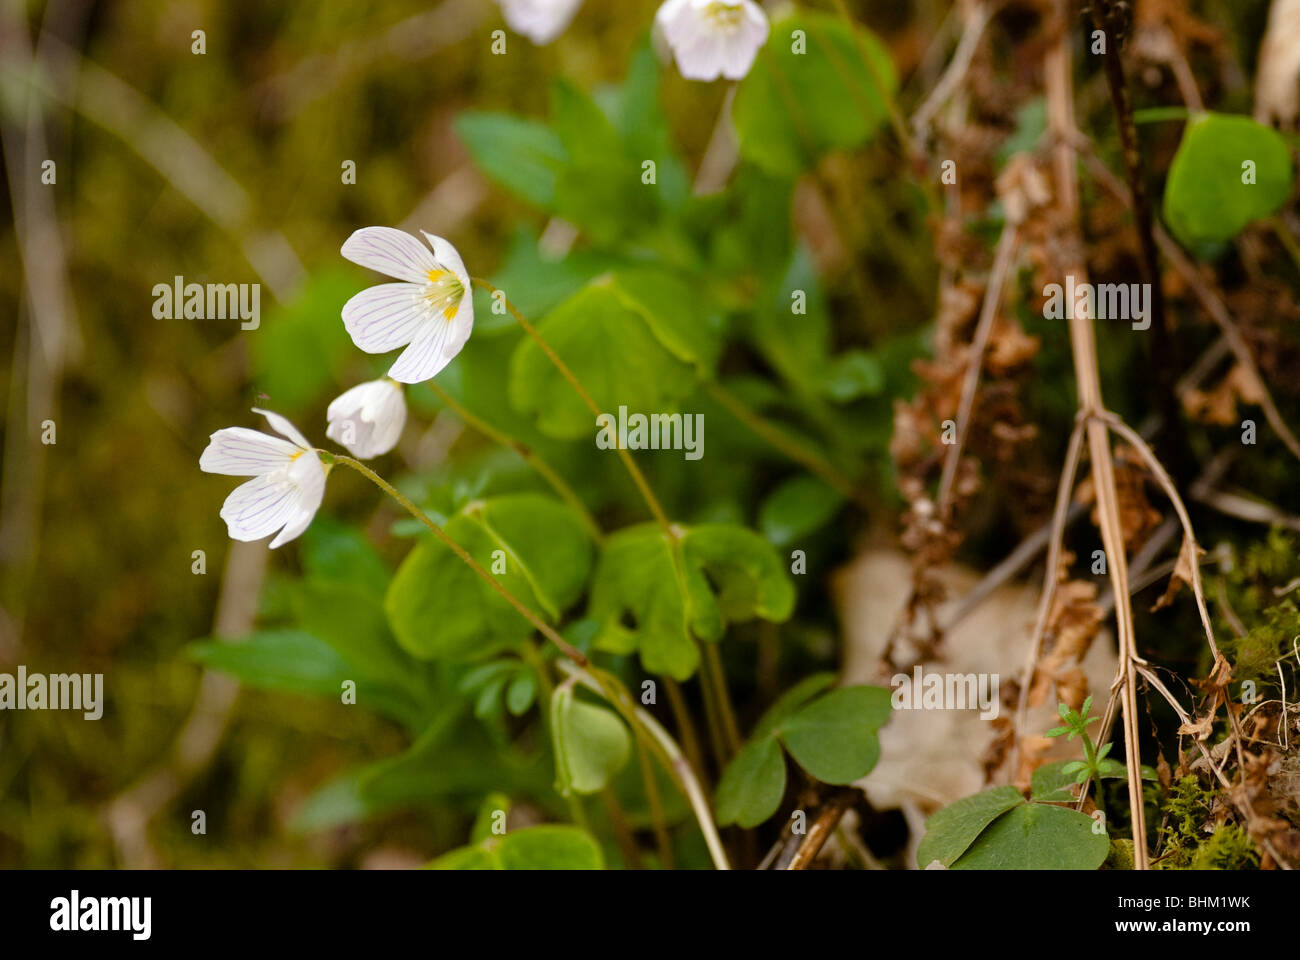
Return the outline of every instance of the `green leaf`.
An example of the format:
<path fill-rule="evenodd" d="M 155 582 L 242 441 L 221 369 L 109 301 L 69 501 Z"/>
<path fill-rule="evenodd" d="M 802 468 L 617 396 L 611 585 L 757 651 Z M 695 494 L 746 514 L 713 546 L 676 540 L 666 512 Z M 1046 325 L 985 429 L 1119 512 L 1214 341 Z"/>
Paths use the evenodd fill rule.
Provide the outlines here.
<path fill-rule="evenodd" d="M 824 386 L 825 393 L 836 403 L 847 403 L 861 397 L 877 397 L 885 391 L 885 373 L 880 361 L 875 355 L 863 350 L 853 349 L 838 355 L 829 365 Z"/>
<path fill-rule="evenodd" d="M 926 823 L 926 832 L 918 847 L 917 862 L 921 869 L 936 861 L 950 868 L 967 850 L 990 824 L 1005 812 L 1025 802 L 1019 792 L 1014 786 L 998 786 L 962 799 L 938 811 L 929 817 Z"/>
<path fill-rule="evenodd" d="M 660 64 L 649 40 L 639 46 L 630 60 L 626 80 L 618 98 L 616 110 L 616 123 L 629 155 L 635 158 L 654 160 L 656 164 L 657 196 L 669 210 L 678 210 L 690 197 L 690 177 L 681 161 L 674 152 L 669 124 L 659 96 Z"/>
<path fill-rule="evenodd" d="M 769 41 L 736 93 L 733 114 L 741 155 L 770 173 L 793 176 L 811 167 L 821 154 L 832 149 L 854 147 L 866 142 L 887 119 L 886 105 L 897 89 L 896 73 L 885 46 L 867 30 L 858 30 L 873 65 L 869 68 L 851 31 L 837 16 L 803 11 L 773 23 Z M 795 51 L 795 30 L 804 30 L 807 48 L 804 54 Z M 885 85 L 883 91 L 877 87 L 876 77 Z"/>
<path fill-rule="evenodd" d="M 1063 761 L 1043 765 L 1034 770 L 1031 781 L 1032 799 L 1043 802 L 1072 802 L 1075 798 L 1069 787 L 1075 782 Z"/>
<path fill-rule="evenodd" d="M 302 536 L 300 554 L 308 579 L 333 582 L 347 581 L 361 586 L 374 596 L 382 598 L 392 573 L 368 538 L 354 527 L 328 515 L 318 515 Z"/>
<path fill-rule="evenodd" d="M 632 226 L 639 227 L 653 220 L 655 215 L 655 195 L 641 180 L 641 159 L 631 157 L 613 125 L 593 99 L 567 79 L 557 78 L 552 85 L 552 110 L 553 124 L 566 154 L 566 161 L 560 171 L 555 190 L 555 211 L 603 243 L 612 243 Z"/>
<path fill-rule="evenodd" d="M 1125 764 L 1117 760 L 1109 758 L 1101 759 L 1098 765 L 1100 777 L 1104 779 L 1126 779 L 1127 775 L 1127 769 Z"/>
<path fill-rule="evenodd" d="M 366 676 L 381 679 L 399 687 L 418 689 L 418 675 L 409 656 L 398 647 L 389 629 L 381 594 L 376 597 L 367 586 L 349 581 L 309 580 L 293 585 L 290 590 L 291 602 L 297 622 L 303 628 L 327 643 L 352 666 Z"/>
<path fill-rule="evenodd" d="M 549 210 L 554 206 L 558 176 L 565 159 L 565 152 L 559 137 L 545 125 L 508 114 L 468 111 L 457 116 L 454 126 L 457 133 L 468 149 L 475 162 L 487 177 L 513 192 L 532 205 Z"/>
<path fill-rule="evenodd" d="M 669 270 L 652 266 L 619 268 L 614 275 L 615 290 L 625 304 L 643 317 L 658 341 L 678 359 L 693 365 L 702 377 L 711 377 L 722 349 L 723 333 L 720 316 L 707 310 L 700 290 Z"/>
<path fill-rule="evenodd" d="M 537 690 L 537 676 L 530 667 L 524 667 L 519 670 L 511 681 L 506 691 L 506 702 L 507 708 L 512 715 L 521 716 L 529 709 L 535 699 Z"/>
<path fill-rule="evenodd" d="M 831 672 L 820 672 L 804 678 L 779 697 L 760 719 L 754 730 L 751 739 L 758 739 L 772 734 L 801 707 L 814 697 L 833 685 L 838 676 Z"/>
<path fill-rule="evenodd" d="M 512 805 L 509 797 L 505 794 L 494 790 L 486 796 L 480 804 L 475 820 L 470 832 L 470 843 L 478 843 L 493 836 L 502 835 L 493 832 L 494 827 L 508 816 Z"/>
<path fill-rule="evenodd" d="M 715 800 L 717 820 L 720 826 L 735 824 L 745 828 L 751 828 L 769 819 L 778 809 L 786 788 L 786 772 L 785 761 L 780 747 L 775 739 L 767 737 L 745 745 L 728 764 L 718 785 Z"/>
<path fill-rule="evenodd" d="M 576 827 L 565 825 L 544 825 L 514 832 L 502 839 L 496 850 L 503 869 L 512 870 L 599 870 L 605 868 L 600 846 L 587 833 Z"/>
<path fill-rule="evenodd" d="M 575 250 L 560 259 L 544 258 L 536 232 L 526 225 L 516 227 L 501 266 L 492 277 L 493 284 L 505 292 L 508 298 L 525 317 L 539 318 L 565 299 L 578 291 L 596 276 L 609 270 L 616 262 L 612 256 L 586 250 Z M 519 330 L 518 322 L 509 311 L 493 313 L 491 296 L 480 290 L 481 300 L 475 302 L 474 338 Z"/>
<path fill-rule="evenodd" d="M 865 686 L 851 686 L 836 689 L 803 707 L 780 725 L 779 735 L 792 756 L 809 774 L 826 783 L 847 784 L 863 777 L 874 767 L 879 758 L 880 749 L 877 734 L 889 717 L 891 708 L 890 692 L 884 688 Z"/>
<path fill-rule="evenodd" d="M 575 375 L 602 412 L 617 416 L 619 406 L 626 406 L 630 412 L 647 414 L 674 410 L 695 385 L 694 369 L 663 346 L 639 311 L 632 308 L 610 279 L 594 282 L 564 302 L 537 325 L 538 332 Z M 595 440 L 598 428 L 593 415 L 571 385 L 530 337 L 520 342 L 510 361 L 509 396 L 515 408 L 536 418 L 538 426 L 545 434 L 559 438 Z"/>
<path fill-rule="evenodd" d="M 541 494 L 518 494 L 469 503 L 445 525 L 446 533 L 490 573 L 503 560 L 505 573 L 493 574 L 512 594 L 552 622 L 580 597 L 591 566 L 591 546 L 582 523 L 567 506 Z M 389 621 L 401 647 L 418 658 L 471 659 L 487 655 L 531 635 L 533 628 L 515 609 L 442 542 L 426 537 L 406 556 L 391 584 L 385 601 Z"/>
<path fill-rule="evenodd" d="M 784 622 L 793 613 L 796 592 L 781 558 L 765 540 L 751 530 L 733 524 L 703 524 L 689 529 L 683 541 L 683 551 L 688 573 L 689 615 L 692 631 L 702 639 L 713 640 L 721 637 L 728 623 L 744 622 L 758 617 L 773 622 Z"/>
<path fill-rule="evenodd" d="M 937 860 L 945 866 L 953 866 L 988 825 L 1012 808 L 1024 804 L 1024 798 L 1016 787 L 993 787 L 962 799 L 934 813 L 926 823 L 926 832 L 917 848 L 917 865 L 924 869 Z"/>
<path fill-rule="evenodd" d="M 195 642 L 186 649 L 190 658 L 205 666 L 225 672 L 254 687 L 310 695 L 339 695 L 342 681 L 355 678 L 353 669 L 326 643 L 309 633 L 299 630 L 267 630 L 253 633 L 240 640 Z"/>
<path fill-rule="evenodd" d="M 645 670 L 685 680 L 694 672 L 700 655 L 692 638 L 719 639 L 728 624 L 758 617 L 774 621 L 788 619 L 794 605 L 794 589 L 777 554 L 767 542 L 749 530 L 734 525 L 710 524 L 689 528 L 682 533 L 680 567 L 661 529 L 656 524 L 644 524 L 619 530 L 606 541 L 593 578 L 588 614 L 603 624 L 597 647 L 622 654 L 638 650 Z"/>
<path fill-rule="evenodd" d="M 699 653 L 687 630 L 685 600 L 671 552 L 662 532 L 656 524 L 643 524 L 619 530 L 607 539 L 597 564 L 591 587 L 588 615 L 602 623 L 602 631 L 596 642 L 597 648 L 624 653 L 639 651 L 642 664 L 649 673 L 668 675 L 680 680 L 688 679 L 698 666 Z M 632 621 L 630 625 L 623 624 L 626 617 Z"/>
<path fill-rule="evenodd" d="M 561 686 L 552 696 L 550 710 L 551 731 L 555 752 L 558 790 L 562 795 L 595 793 L 605 788 L 613 776 L 627 763 L 631 747 L 630 736 L 621 718 L 613 711 L 603 706 L 586 703 L 577 699 L 569 687 Z"/>
<path fill-rule="evenodd" d="M 783 483 L 766 498 L 760 508 L 758 522 L 763 535 L 777 547 L 786 546 L 826 525 L 836 514 L 844 502 L 844 497 L 819 478 L 801 473 Z"/>
<path fill-rule="evenodd" d="M 1164 218 L 1178 240 L 1193 248 L 1233 238 L 1251 222 L 1274 214 L 1288 198 L 1292 184 L 1291 151 L 1278 132 L 1245 116 L 1205 113 L 1192 117 L 1184 128 L 1183 139 L 1171 164 L 1164 193 Z M 1254 183 L 1245 183 L 1247 164 L 1253 164 Z"/>
<path fill-rule="evenodd" d="M 511 832 L 503 836 L 487 838 L 476 845 L 458 848 L 432 861 L 427 868 L 439 870 L 599 870 L 605 868 L 600 846 L 584 830 L 568 825 L 543 825 Z"/>
<path fill-rule="evenodd" d="M 1071 809 L 1047 804 L 1029 803 L 1016 806 L 1000 816 L 987 827 L 952 866 L 953 869 L 1018 870 L 1096 870 L 1108 856 L 1110 841 L 1105 832 L 1093 833 L 1094 821 L 1086 815 Z"/>

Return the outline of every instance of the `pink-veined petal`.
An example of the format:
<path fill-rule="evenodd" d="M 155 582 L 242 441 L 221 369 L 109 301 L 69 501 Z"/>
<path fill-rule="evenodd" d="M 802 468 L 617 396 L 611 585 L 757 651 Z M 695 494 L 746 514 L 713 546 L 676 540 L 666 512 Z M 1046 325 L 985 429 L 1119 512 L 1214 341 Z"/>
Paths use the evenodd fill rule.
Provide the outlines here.
<path fill-rule="evenodd" d="M 410 234 L 391 227 L 373 226 L 356 230 L 342 246 L 341 253 L 346 259 L 399 280 L 415 283 L 428 282 L 430 271 L 438 267 L 431 250 Z"/>
<path fill-rule="evenodd" d="M 211 435 L 209 444 L 200 457 L 200 469 L 209 473 L 238 476 L 261 476 L 284 468 L 299 449 L 287 440 L 244 427 L 233 427 L 219 430 Z"/>
<path fill-rule="evenodd" d="M 399 382 L 411 384 L 423 382 L 432 378 L 446 366 L 455 354 L 445 355 L 449 339 L 456 334 L 455 322 L 440 317 L 431 321 L 412 342 L 388 371 L 388 376 Z"/>
<path fill-rule="evenodd" d="M 226 522 L 231 539 L 248 542 L 262 540 L 283 527 L 302 510 L 303 490 L 280 475 L 260 476 L 237 487 L 227 498 L 220 512 L 221 518 Z"/>
<path fill-rule="evenodd" d="M 411 343 L 416 337 L 423 324 L 431 321 L 434 315 L 429 303 L 422 295 L 423 287 L 412 283 L 391 283 L 373 286 L 353 296 L 343 307 L 342 316 L 347 331 L 358 348 L 369 353 L 385 353 Z"/>

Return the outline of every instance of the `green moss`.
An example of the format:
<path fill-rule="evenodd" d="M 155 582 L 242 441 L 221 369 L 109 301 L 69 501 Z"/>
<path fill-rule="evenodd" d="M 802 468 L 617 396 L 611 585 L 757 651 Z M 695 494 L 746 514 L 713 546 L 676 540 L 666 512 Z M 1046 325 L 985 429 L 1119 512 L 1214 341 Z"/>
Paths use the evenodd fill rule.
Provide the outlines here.
<path fill-rule="evenodd" d="M 1164 810 L 1168 817 L 1163 840 L 1164 852 L 1153 865 L 1160 869 L 1250 869 L 1259 867 L 1259 853 L 1244 830 L 1232 823 L 1221 824 L 1206 834 L 1211 822 L 1214 792 L 1203 787 L 1197 777 L 1189 775 L 1174 783 Z"/>
<path fill-rule="evenodd" d="M 1212 836 L 1197 848 L 1189 869 L 1202 870 L 1233 870 L 1259 868 L 1259 854 L 1253 842 L 1243 829 L 1234 824 L 1225 824 L 1216 829 Z"/>

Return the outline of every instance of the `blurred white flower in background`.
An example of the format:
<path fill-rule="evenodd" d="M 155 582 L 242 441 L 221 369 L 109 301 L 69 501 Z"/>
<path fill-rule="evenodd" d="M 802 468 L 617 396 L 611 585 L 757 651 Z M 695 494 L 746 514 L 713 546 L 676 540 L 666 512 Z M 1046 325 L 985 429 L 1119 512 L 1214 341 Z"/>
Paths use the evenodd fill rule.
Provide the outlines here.
<path fill-rule="evenodd" d="M 536 45 L 545 45 L 550 43 L 566 29 L 583 0 L 498 0 L 507 24 L 513 31 L 527 37 Z"/>
<path fill-rule="evenodd" d="M 471 281 L 460 255 L 447 240 L 424 233 L 433 250 L 408 233 L 393 228 L 373 226 L 356 230 L 342 246 L 342 255 L 349 260 L 403 282 L 376 285 L 352 297 L 342 309 L 343 323 L 356 346 L 369 353 L 385 353 L 403 346 L 407 347 L 387 373 L 390 378 L 403 383 L 417 383 L 433 378 L 456 356 L 470 337 L 473 321 Z"/>
<path fill-rule="evenodd" d="M 330 403 L 327 413 L 327 436 L 347 448 L 353 456 L 363 459 L 378 457 L 392 450 L 399 439 L 406 420 L 406 407 L 402 386 L 388 377 L 354 386 Z"/>
<path fill-rule="evenodd" d="M 752 0 L 666 0 L 656 13 L 656 24 L 671 48 L 680 72 L 688 79 L 711 81 L 721 76 L 734 80 L 742 79 L 749 71 L 769 32 L 768 20 L 762 9 Z"/>
<path fill-rule="evenodd" d="M 253 407 L 253 412 L 265 416 L 272 428 L 288 440 L 242 427 L 225 428 L 214 432 L 200 459 L 200 468 L 205 472 L 234 476 L 251 476 L 255 478 L 237 487 L 227 498 L 219 515 L 227 524 L 230 538 L 241 541 L 257 541 L 279 531 L 269 547 L 275 548 L 299 536 L 310 524 L 323 499 L 326 471 L 318 455 L 301 433 L 284 416 Z"/>

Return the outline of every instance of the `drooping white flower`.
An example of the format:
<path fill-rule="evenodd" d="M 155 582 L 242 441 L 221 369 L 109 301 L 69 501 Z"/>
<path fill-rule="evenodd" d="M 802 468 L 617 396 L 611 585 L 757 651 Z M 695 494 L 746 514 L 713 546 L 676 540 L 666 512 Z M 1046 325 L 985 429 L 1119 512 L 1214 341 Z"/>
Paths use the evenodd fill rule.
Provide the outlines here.
<path fill-rule="evenodd" d="M 742 79 L 749 71 L 769 32 L 768 20 L 762 9 L 752 0 L 666 0 L 656 13 L 656 24 L 671 47 L 680 72 L 688 79 L 711 81 L 721 76 L 734 80 Z"/>
<path fill-rule="evenodd" d="M 352 297 L 343 307 L 342 319 L 355 345 L 368 353 L 385 353 L 403 346 L 407 347 L 388 371 L 388 377 L 403 383 L 418 383 L 433 378 L 457 355 L 469 338 L 473 324 L 471 280 L 456 249 L 445 239 L 424 233 L 433 250 L 408 233 L 392 228 L 375 226 L 356 230 L 343 245 L 341 253 L 349 260 L 403 282 L 373 286 Z"/>
<path fill-rule="evenodd" d="M 205 472 L 234 476 L 251 476 L 255 478 L 237 487 L 227 498 L 219 515 L 227 522 L 229 537 L 241 541 L 257 541 L 279 531 L 269 547 L 275 548 L 297 537 L 307 528 L 323 500 L 326 472 L 318 455 L 301 433 L 284 416 L 253 407 L 253 412 L 264 415 L 274 430 L 286 439 L 242 427 L 225 428 L 214 432 L 200 459 L 200 468 Z"/>
<path fill-rule="evenodd" d="M 683 77 L 703 81 L 720 78 L 741 79 L 749 70 L 767 38 L 767 14 L 752 0 L 667 0 L 655 15 L 655 23 L 666 39 Z"/>
<path fill-rule="evenodd" d="M 527 37 L 536 45 L 545 45 L 550 43 L 566 29 L 583 0 L 498 0 L 507 24 L 513 31 Z"/>
<path fill-rule="evenodd" d="M 381 456 L 393 449 L 399 439 L 406 420 L 406 407 L 402 386 L 388 377 L 354 386 L 330 403 L 327 413 L 327 436 L 345 447 L 356 457 L 366 459 Z"/>

